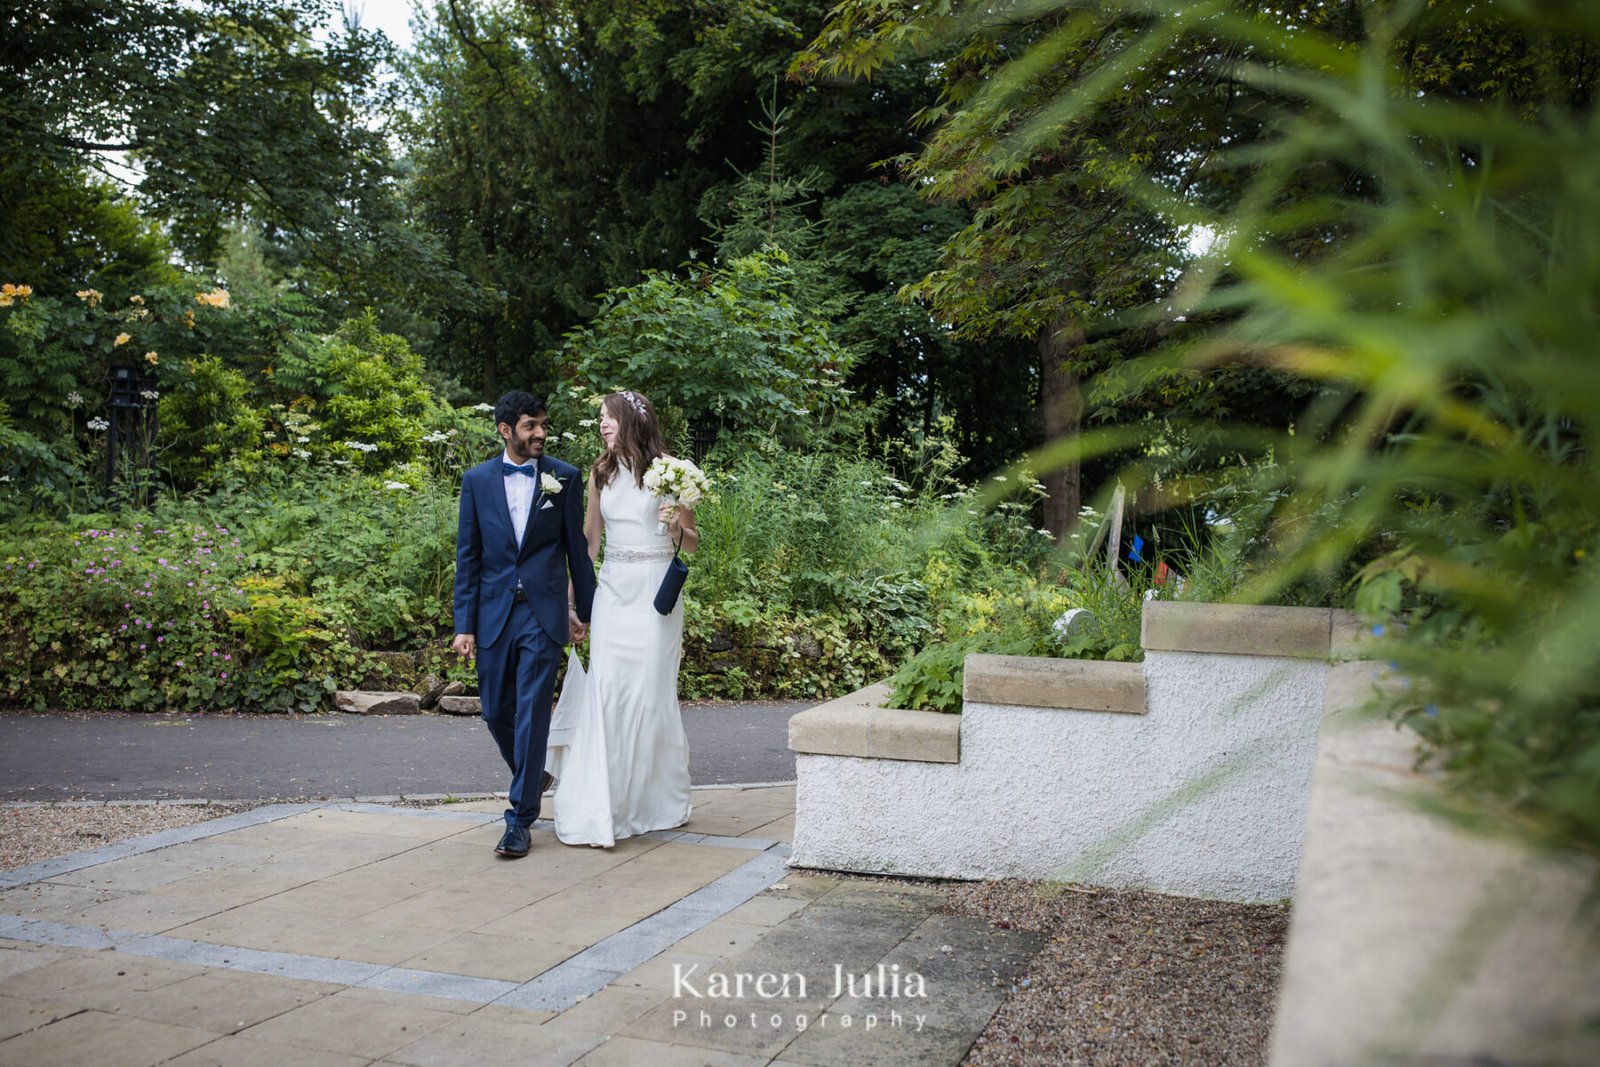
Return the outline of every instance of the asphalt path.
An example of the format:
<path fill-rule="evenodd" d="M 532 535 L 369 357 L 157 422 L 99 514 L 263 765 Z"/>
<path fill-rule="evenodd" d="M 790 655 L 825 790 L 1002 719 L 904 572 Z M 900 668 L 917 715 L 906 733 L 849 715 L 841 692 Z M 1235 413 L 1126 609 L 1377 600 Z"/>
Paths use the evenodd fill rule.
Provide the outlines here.
<path fill-rule="evenodd" d="M 0 714 L 0 801 L 107 800 L 201 798 L 217 800 L 318 799 L 333 797 L 489 793 L 505 790 L 508 775 L 482 721 L 475 716 L 213 715 L 174 716 L 106 713 Z M 787 720 L 810 703 L 687 704 L 682 713 L 691 748 L 691 778 L 695 785 L 790 781 L 795 777 L 794 757 L 787 747 Z"/>

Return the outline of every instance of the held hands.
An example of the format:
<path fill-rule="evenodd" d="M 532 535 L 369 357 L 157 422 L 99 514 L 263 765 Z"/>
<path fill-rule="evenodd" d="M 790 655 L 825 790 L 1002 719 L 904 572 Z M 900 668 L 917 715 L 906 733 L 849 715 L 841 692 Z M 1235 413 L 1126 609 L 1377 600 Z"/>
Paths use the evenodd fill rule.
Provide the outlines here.
<path fill-rule="evenodd" d="M 452 642 L 451 647 L 457 654 L 470 661 L 474 658 L 476 649 L 475 634 L 456 634 Z"/>
<path fill-rule="evenodd" d="M 568 618 L 571 643 L 577 643 L 583 641 L 587 635 L 588 625 L 579 620 L 574 607 L 569 606 Z"/>

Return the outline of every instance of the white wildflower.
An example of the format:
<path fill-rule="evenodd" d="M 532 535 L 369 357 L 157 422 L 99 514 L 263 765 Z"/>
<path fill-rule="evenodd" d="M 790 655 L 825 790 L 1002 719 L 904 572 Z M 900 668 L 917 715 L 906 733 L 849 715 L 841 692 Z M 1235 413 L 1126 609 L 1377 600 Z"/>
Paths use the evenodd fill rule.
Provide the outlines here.
<path fill-rule="evenodd" d="M 390 480 L 383 483 L 383 489 L 391 491 L 408 491 L 412 488 L 407 483 Z"/>
<path fill-rule="evenodd" d="M 98 417 L 89 420 L 86 427 L 93 432 L 103 432 L 109 428 L 109 423 L 105 418 Z"/>

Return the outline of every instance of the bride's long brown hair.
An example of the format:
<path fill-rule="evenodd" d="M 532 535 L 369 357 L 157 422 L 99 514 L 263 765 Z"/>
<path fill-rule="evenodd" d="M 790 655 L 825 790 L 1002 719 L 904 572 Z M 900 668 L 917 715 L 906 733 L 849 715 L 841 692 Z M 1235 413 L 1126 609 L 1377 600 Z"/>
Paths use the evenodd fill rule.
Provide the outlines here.
<path fill-rule="evenodd" d="M 602 489 L 610 484 L 622 462 L 626 463 L 638 486 L 643 489 L 643 477 L 650 464 L 658 457 L 667 453 L 665 441 L 653 408 L 648 399 L 641 394 L 630 390 L 606 395 L 603 400 L 604 409 L 617 421 L 617 431 L 612 447 L 603 451 L 593 465 L 596 485 Z"/>

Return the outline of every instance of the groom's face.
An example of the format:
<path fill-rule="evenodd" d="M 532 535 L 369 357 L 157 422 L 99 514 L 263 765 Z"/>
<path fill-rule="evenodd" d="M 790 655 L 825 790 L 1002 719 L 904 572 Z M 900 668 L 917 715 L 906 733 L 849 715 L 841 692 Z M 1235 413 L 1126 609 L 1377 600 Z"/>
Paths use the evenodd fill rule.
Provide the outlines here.
<path fill-rule="evenodd" d="M 546 413 L 535 416 L 523 414 L 515 427 L 505 423 L 500 424 L 501 435 L 505 438 L 508 453 L 514 462 L 523 463 L 542 456 L 548 432 L 548 417 Z"/>

